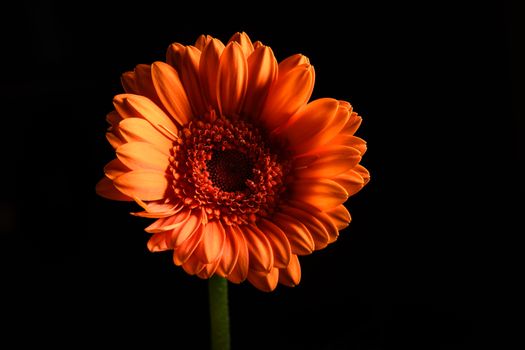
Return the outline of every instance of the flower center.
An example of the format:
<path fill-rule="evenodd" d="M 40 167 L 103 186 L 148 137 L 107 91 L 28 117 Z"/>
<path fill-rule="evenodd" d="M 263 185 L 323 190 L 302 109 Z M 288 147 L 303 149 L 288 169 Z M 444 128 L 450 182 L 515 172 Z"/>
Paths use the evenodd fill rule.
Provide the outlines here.
<path fill-rule="evenodd" d="M 209 219 L 218 219 L 229 225 L 241 224 L 256 221 L 257 217 L 270 215 L 278 203 L 281 193 L 285 190 L 283 181 L 289 166 L 272 151 L 256 127 L 244 121 L 218 117 L 211 111 L 202 117 L 191 122 L 179 131 L 178 139 L 173 149 L 174 156 L 171 160 L 170 170 L 173 176 L 172 190 L 175 195 L 188 207 L 193 209 L 201 208 Z"/>
<path fill-rule="evenodd" d="M 209 173 L 209 178 L 215 187 L 217 187 L 223 191 L 227 192 L 244 191 L 247 187 L 246 180 L 250 179 L 252 174 L 253 164 L 247 156 L 238 150 L 226 150 L 224 151 L 216 150 L 212 152 L 211 160 L 206 161 L 206 166 Z"/>

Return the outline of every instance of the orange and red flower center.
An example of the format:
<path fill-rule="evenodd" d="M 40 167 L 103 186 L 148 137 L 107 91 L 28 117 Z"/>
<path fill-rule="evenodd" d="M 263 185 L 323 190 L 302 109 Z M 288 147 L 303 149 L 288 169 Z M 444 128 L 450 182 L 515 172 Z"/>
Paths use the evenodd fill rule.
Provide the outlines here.
<path fill-rule="evenodd" d="M 283 181 L 286 166 L 270 149 L 256 127 L 244 121 L 215 116 L 213 111 L 202 118 L 192 121 L 180 132 L 178 141 L 174 147 L 174 156 L 170 167 L 174 181 L 172 188 L 175 194 L 187 205 L 192 208 L 202 207 L 210 218 L 220 219 L 226 224 L 241 224 L 255 221 L 257 217 L 266 216 L 274 210 L 280 195 L 284 190 Z"/>
<path fill-rule="evenodd" d="M 209 178 L 214 186 L 225 192 L 233 192 L 242 191 L 247 188 L 246 182 L 252 178 L 253 164 L 247 155 L 238 150 L 228 149 L 223 151 L 219 150 L 214 150 L 210 159 L 206 163 L 206 167 L 209 174 Z"/>

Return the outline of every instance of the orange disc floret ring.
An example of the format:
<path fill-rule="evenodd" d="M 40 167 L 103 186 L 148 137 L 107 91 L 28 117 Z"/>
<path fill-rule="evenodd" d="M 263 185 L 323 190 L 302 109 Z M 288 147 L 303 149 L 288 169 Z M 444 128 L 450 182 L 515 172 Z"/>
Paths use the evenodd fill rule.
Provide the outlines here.
<path fill-rule="evenodd" d="M 116 151 L 116 158 L 106 165 L 104 178 L 97 184 L 97 194 L 113 200 L 135 201 L 145 210 L 134 215 L 157 219 L 145 230 L 152 234 L 147 247 L 152 251 L 172 250 L 174 263 L 189 273 L 205 279 L 217 274 L 235 283 L 248 280 L 260 290 L 272 291 L 279 282 L 289 286 L 297 285 L 302 277 L 298 257 L 323 248 L 337 239 L 340 230 L 348 226 L 351 217 L 343 203 L 369 181 L 369 172 L 359 164 L 366 149 L 366 142 L 354 135 L 362 120 L 347 102 L 325 97 L 309 102 L 314 85 L 315 75 L 313 67 L 304 55 L 294 55 L 278 63 L 271 49 L 259 42 L 253 43 L 245 33 L 236 33 L 226 45 L 211 36 L 201 36 L 192 47 L 175 43 L 168 48 L 167 63 L 142 64 L 121 76 L 125 93 L 114 97 L 115 110 L 109 113 L 107 139 Z"/>

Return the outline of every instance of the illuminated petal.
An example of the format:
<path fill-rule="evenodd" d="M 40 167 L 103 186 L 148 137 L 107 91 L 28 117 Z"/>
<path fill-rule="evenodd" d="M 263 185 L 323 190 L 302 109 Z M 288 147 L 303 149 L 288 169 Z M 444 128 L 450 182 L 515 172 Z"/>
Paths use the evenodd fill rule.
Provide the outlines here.
<path fill-rule="evenodd" d="M 120 176 L 114 180 L 115 187 L 121 192 L 131 197 L 136 197 L 146 201 L 153 200 L 158 200 L 164 198 L 169 185 L 166 175 L 160 172 L 151 170 L 135 170 Z"/>
<path fill-rule="evenodd" d="M 259 227 L 260 229 L 268 239 L 270 243 L 274 257 L 274 266 L 280 268 L 284 268 L 289 264 L 291 253 L 291 247 L 287 237 L 285 233 L 277 226 L 270 221 L 266 219 L 262 219 L 259 223 Z"/>
<path fill-rule="evenodd" d="M 225 231 L 222 225 L 218 220 L 214 220 L 205 225 L 203 229 L 203 237 L 201 242 L 197 248 L 194 254 L 198 256 L 200 261 L 207 264 L 211 263 L 219 259 L 223 249 L 225 238 Z"/>
<path fill-rule="evenodd" d="M 261 271 L 269 272 L 272 268 L 274 264 L 274 260 L 272 248 L 270 242 L 263 232 L 262 232 L 256 227 L 252 225 L 245 225 L 240 228 L 244 235 L 250 254 L 250 269 Z"/>
<path fill-rule="evenodd" d="M 279 279 L 279 270 L 273 267 L 269 273 L 261 272 L 254 270 L 250 270 L 248 275 L 248 279 L 254 286 L 260 290 L 265 292 L 269 292 L 273 291 L 276 287 Z"/>
<path fill-rule="evenodd" d="M 148 143 L 142 142 L 132 142 L 121 145 L 116 151 L 118 159 L 127 167 L 133 170 L 138 170 L 145 169 L 156 170 L 160 172 L 165 172 L 170 164 L 169 159 L 169 154 L 164 153 L 157 148 Z"/>
<path fill-rule="evenodd" d="M 213 38 L 204 48 L 201 55 L 199 67 L 200 79 L 202 89 L 208 103 L 210 105 L 214 108 L 218 108 L 217 93 L 217 79 L 219 68 L 219 61 L 222 53 L 225 47 L 221 41 Z"/>
<path fill-rule="evenodd" d="M 327 179 L 303 179 L 295 181 L 292 185 L 293 199 L 302 201 L 310 204 L 322 210 L 325 210 L 333 208 L 343 203 L 348 197 L 347 191 L 335 181 Z"/>
<path fill-rule="evenodd" d="M 127 142 L 147 142 L 167 154 L 172 149 L 174 140 L 172 135 L 164 131 L 164 133 L 155 128 L 147 121 L 141 118 L 129 118 L 121 121 L 119 125 L 119 128 L 124 140 Z"/>
<path fill-rule="evenodd" d="M 280 210 L 285 214 L 296 219 L 300 222 L 307 228 L 309 233 L 313 240 L 314 244 L 314 249 L 317 250 L 324 248 L 328 243 L 329 239 L 329 235 L 326 229 L 322 223 L 318 220 L 308 211 L 304 211 L 303 209 L 291 206 L 281 205 Z"/>
<path fill-rule="evenodd" d="M 226 46 L 220 58 L 217 82 L 217 96 L 220 110 L 222 115 L 231 116 L 239 115 L 246 91 L 248 76 L 248 71 L 247 62 L 241 48 L 238 43 L 232 42 Z"/>
<path fill-rule="evenodd" d="M 262 108 L 266 100 L 270 87 L 277 77 L 278 67 L 277 62 L 271 49 L 265 46 L 261 46 L 252 53 L 247 60 L 248 68 L 248 83 L 245 100 L 243 108 L 243 115 L 251 119 L 257 119 Z"/>
<path fill-rule="evenodd" d="M 238 32 L 231 37 L 228 43 L 233 42 L 237 42 L 241 48 L 244 55 L 247 59 L 254 50 L 254 48 L 251 40 L 248 35 L 244 32 L 238 33 L 240 32 Z"/>
<path fill-rule="evenodd" d="M 306 104 L 312 94 L 314 83 L 315 75 L 313 66 L 306 64 L 295 68 L 285 74 L 278 73 L 278 78 L 271 87 L 262 113 L 260 117 L 261 121 L 268 130 L 273 130 L 277 127 L 287 122 L 291 116 L 295 114 L 298 110 Z"/>
<path fill-rule="evenodd" d="M 348 226 L 351 221 L 351 216 L 349 212 L 344 205 L 340 205 L 336 207 L 327 211 L 326 212 L 326 213 L 331 219 L 339 230 L 342 230 Z"/>
<path fill-rule="evenodd" d="M 183 86 L 176 70 L 168 64 L 161 62 L 155 62 L 152 66 L 152 71 L 153 83 L 158 94 L 159 98 L 163 105 L 175 121 L 180 125 L 186 124 L 193 116 L 186 92 Z"/>
<path fill-rule="evenodd" d="M 108 163 L 104 168 L 104 172 L 107 177 L 112 180 L 121 175 L 130 171 L 132 169 L 130 169 L 126 166 L 118 159 L 114 159 Z"/>
<path fill-rule="evenodd" d="M 177 128 L 172 119 L 163 112 L 157 105 L 147 98 L 143 96 L 128 94 L 122 94 L 114 97 L 113 103 L 116 109 L 123 118 L 142 118 L 146 120 L 155 128 L 160 132 L 164 132 L 169 131 L 170 134 L 175 135 L 177 134 Z"/>
<path fill-rule="evenodd" d="M 289 265 L 284 269 L 279 269 L 279 283 L 283 284 L 289 287 L 294 287 L 300 283 L 301 277 L 301 269 L 299 261 L 298 256 L 294 254 L 291 257 Z"/>
<path fill-rule="evenodd" d="M 351 147 L 333 145 L 309 154 L 305 156 L 296 158 L 294 161 L 295 165 L 295 175 L 300 178 L 331 178 L 354 168 L 361 159 L 361 153 L 357 150 Z"/>
<path fill-rule="evenodd" d="M 248 274 L 249 268 L 249 253 L 248 246 L 243 234 L 237 226 L 231 228 L 232 238 L 236 240 L 239 251 L 237 262 L 228 277 L 228 280 L 234 283 L 240 283 L 246 279 Z"/>
<path fill-rule="evenodd" d="M 272 221 L 286 234 L 291 246 L 291 252 L 295 254 L 304 255 L 310 254 L 315 248 L 315 243 L 313 238 L 306 226 L 294 217 L 283 213 L 278 213 L 273 215 Z"/>
<path fill-rule="evenodd" d="M 201 52 L 193 46 L 187 46 L 182 56 L 181 67 L 179 71 L 181 76 L 181 80 L 190 102 L 193 113 L 196 116 L 200 116 L 204 114 L 208 107 L 202 92 L 199 73 L 199 67 Z"/>

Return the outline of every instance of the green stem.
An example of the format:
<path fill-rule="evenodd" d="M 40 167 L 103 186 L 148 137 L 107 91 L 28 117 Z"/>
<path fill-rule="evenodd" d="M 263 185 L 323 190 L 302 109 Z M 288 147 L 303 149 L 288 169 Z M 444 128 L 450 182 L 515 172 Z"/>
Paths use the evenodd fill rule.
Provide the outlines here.
<path fill-rule="evenodd" d="M 210 310 L 211 332 L 211 350 L 230 350 L 229 312 L 228 309 L 228 287 L 227 280 L 219 276 L 215 275 L 209 279 L 209 300 Z"/>

